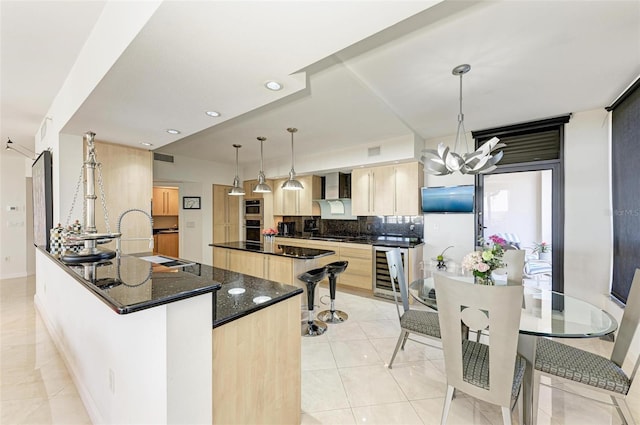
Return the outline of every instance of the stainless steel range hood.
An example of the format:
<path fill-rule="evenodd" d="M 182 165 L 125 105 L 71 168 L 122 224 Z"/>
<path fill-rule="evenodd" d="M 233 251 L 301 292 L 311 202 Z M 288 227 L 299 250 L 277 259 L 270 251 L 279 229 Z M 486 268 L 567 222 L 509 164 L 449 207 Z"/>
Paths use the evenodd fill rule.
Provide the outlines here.
<path fill-rule="evenodd" d="M 321 209 L 321 219 L 327 219 L 354 220 L 358 218 L 352 215 L 351 210 L 351 175 L 336 172 L 323 176 L 323 189 L 322 187 L 323 199 L 317 200 Z"/>

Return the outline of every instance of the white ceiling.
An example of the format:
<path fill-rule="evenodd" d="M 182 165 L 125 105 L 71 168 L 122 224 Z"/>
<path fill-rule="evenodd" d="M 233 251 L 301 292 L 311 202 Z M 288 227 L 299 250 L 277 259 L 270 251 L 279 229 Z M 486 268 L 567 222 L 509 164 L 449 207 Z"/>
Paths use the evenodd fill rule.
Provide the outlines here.
<path fill-rule="evenodd" d="M 256 136 L 266 136 L 265 158 L 288 157 L 290 137 L 285 128 L 297 126 L 296 153 L 315 153 L 413 133 L 427 140 L 455 133 L 458 106 L 458 80 L 450 70 L 460 63 L 471 63 L 472 70 L 463 79 L 466 130 L 476 130 L 597 108 L 610 104 L 640 73 L 640 1 L 523 1 L 479 2 L 446 1 L 429 8 L 436 2 L 165 2 L 65 127 L 64 131 L 78 135 L 92 128 L 100 139 L 139 147 L 141 141 L 151 142 L 158 151 L 221 162 L 234 162 L 233 142 L 243 144 L 241 162 L 257 161 L 260 152 Z M 34 16 L 23 16 L 15 23 L 18 7 L 2 0 L 2 135 L 22 144 L 19 126 L 30 115 L 31 129 L 26 133 L 31 141 L 57 89 L 67 73 L 79 49 L 103 3 L 73 2 L 74 9 L 61 15 L 71 18 L 62 33 L 69 37 L 58 67 L 41 68 L 33 63 L 38 51 L 25 56 L 21 46 L 42 46 L 52 26 L 43 21 L 33 28 Z M 43 74 L 55 81 L 36 91 L 44 96 L 36 100 L 22 99 L 21 94 L 41 83 Z M 285 83 L 285 91 L 274 93 L 266 91 L 261 84 L 272 77 Z M 28 31 L 18 32 L 26 26 L 41 36 L 39 42 L 29 43 Z M 7 60 L 21 58 L 27 57 L 6 75 Z M 224 115 L 216 120 L 203 113 L 213 108 Z M 184 133 L 172 137 L 163 130 L 176 127 Z M 10 20 L 10 34 L 4 24 Z M 75 10 L 81 4 L 87 11 Z"/>

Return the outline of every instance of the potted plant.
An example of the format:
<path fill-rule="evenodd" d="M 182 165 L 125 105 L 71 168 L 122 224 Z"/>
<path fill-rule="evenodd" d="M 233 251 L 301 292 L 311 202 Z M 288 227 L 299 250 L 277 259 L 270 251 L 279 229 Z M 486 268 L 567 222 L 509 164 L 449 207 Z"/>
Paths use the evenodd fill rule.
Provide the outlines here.
<path fill-rule="evenodd" d="M 534 243 L 533 253 L 537 253 L 540 260 L 547 261 L 551 262 L 551 245 L 543 241 L 539 243 L 537 242 Z"/>

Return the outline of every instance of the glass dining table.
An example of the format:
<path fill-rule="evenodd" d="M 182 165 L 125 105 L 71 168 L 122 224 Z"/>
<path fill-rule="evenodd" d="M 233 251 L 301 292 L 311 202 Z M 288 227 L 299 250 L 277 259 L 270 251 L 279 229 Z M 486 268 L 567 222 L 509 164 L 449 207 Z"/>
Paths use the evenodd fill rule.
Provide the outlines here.
<path fill-rule="evenodd" d="M 614 317 L 603 310 L 585 301 L 562 293 L 534 288 L 524 287 L 518 346 L 518 351 L 527 361 L 523 387 L 524 424 L 530 424 L 532 416 L 532 374 L 535 357 L 536 342 L 538 337 L 572 338 L 588 338 L 605 336 L 614 332 L 618 325 Z M 433 277 L 426 277 L 414 281 L 409 284 L 409 292 L 413 299 L 437 311 L 437 301 Z M 449 277 L 473 283 L 473 276 L 463 276 L 444 272 Z M 496 280 L 496 284 L 517 285 L 522 283 Z M 435 271 L 432 273 L 443 273 Z"/>

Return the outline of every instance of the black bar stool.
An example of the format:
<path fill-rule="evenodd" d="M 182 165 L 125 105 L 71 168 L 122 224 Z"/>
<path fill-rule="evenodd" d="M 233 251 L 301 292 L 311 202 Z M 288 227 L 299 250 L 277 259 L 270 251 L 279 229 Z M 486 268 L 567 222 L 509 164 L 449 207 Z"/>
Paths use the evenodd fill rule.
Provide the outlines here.
<path fill-rule="evenodd" d="M 306 283 L 307 288 L 308 310 L 308 318 L 307 322 L 302 322 L 302 336 L 316 336 L 321 335 L 326 331 L 327 327 L 326 323 L 318 320 L 314 320 L 314 297 L 315 289 L 319 281 L 320 281 L 326 277 L 327 271 L 325 267 L 310 270 L 300 275 L 298 279 Z"/>
<path fill-rule="evenodd" d="M 348 314 L 342 311 L 335 309 L 335 299 L 337 275 L 345 271 L 348 265 L 348 261 L 339 261 L 328 264 L 326 267 L 329 278 L 330 300 L 331 298 L 330 310 L 325 310 L 318 313 L 318 319 L 324 322 L 335 323 L 340 323 L 348 319 Z"/>

